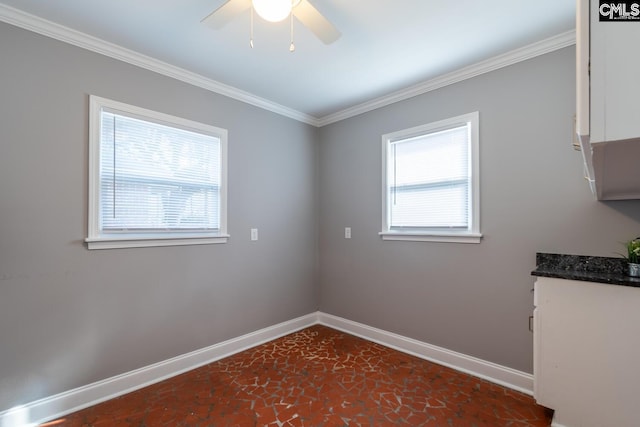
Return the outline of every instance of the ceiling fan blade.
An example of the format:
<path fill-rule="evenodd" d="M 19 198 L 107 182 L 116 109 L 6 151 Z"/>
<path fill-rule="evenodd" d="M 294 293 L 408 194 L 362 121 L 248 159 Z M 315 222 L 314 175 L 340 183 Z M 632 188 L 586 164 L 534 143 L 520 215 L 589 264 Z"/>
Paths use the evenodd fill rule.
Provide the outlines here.
<path fill-rule="evenodd" d="M 342 34 L 307 0 L 302 0 L 293 10 L 293 15 L 312 31 L 320 40 L 326 44 L 334 43 Z"/>
<path fill-rule="evenodd" d="M 251 7 L 251 0 L 228 0 L 228 1 L 215 10 L 201 21 L 201 22 L 210 27 L 216 29 L 220 29 L 238 15 L 247 10 Z"/>

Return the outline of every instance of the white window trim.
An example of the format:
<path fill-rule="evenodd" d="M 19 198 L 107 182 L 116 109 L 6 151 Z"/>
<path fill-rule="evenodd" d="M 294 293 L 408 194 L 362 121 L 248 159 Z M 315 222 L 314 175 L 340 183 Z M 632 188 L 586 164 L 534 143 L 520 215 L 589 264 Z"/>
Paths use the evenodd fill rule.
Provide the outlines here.
<path fill-rule="evenodd" d="M 479 171 L 479 113 L 478 111 L 411 128 L 382 135 L 382 230 L 379 234 L 383 240 L 438 242 L 463 243 L 480 243 L 482 236 L 480 232 Z M 458 231 L 405 231 L 390 230 L 388 220 L 389 214 L 387 161 L 389 154 L 390 142 L 429 132 L 434 132 L 464 125 L 471 122 L 471 175 L 472 179 L 471 188 L 471 225 L 469 229 Z"/>
<path fill-rule="evenodd" d="M 89 249 L 103 249 L 190 245 L 213 244 L 227 243 L 229 236 L 227 232 L 227 144 L 228 130 L 138 107 L 96 96 L 90 94 L 89 153 L 89 195 L 88 218 L 88 236 L 85 240 Z M 100 158 L 100 115 L 103 107 L 112 110 L 122 111 L 128 115 L 136 115 L 146 120 L 150 118 L 157 122 L 172 126 L 176 125 L 218 137 L 220 141 L 221 154 L 220 221 L 220 231 L 213 233 L 202 233 L 176 232 L 172 234 L 150 233 L 142 233 L 138 234 L 128 233 L 116 234 L 112 233 L 106 234 L 101 232 L 99 224 L 100 204 L 100 182 L 99 178 Z"/>

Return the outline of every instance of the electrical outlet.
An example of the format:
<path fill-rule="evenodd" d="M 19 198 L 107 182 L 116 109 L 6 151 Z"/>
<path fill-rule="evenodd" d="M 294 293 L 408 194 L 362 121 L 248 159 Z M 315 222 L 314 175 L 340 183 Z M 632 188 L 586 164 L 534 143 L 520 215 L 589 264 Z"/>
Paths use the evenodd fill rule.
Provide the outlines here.
<path fill-rule="evenodd" d="M 345 239 L 351 239 L 351 228 L 349 227 L 345 227 Z"/>
<path fill-rule="evenodd" d="M 258 229 L 256 228 L 252 228 L 251 231 L 251 241 L 257 241 L 258 239 Z"/>

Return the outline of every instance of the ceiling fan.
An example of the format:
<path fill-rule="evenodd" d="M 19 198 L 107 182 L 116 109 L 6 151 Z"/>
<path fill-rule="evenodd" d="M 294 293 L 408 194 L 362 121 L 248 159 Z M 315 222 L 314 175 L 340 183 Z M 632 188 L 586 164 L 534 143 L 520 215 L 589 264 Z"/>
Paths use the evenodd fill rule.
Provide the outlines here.
<path fill-rule="evenodd" d="M 252 8 L 259 16 L 268 21 L 273 22 L 278 22 L 290 17 L 295 17 L 315 34 L 320 40 L 326 44 L 334 43 L 341 35 L 334 25 L 330 22 L 307 0 L 228 0 L 221 6 L 215 10 L 201 21 L 203 23 L 215 29 L 221 28 L 240 14 Z"/>

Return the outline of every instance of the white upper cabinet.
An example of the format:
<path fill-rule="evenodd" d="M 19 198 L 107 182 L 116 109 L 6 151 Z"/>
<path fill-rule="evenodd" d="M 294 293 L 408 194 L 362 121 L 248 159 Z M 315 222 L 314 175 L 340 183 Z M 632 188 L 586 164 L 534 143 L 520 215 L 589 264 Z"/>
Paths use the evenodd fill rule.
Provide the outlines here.
<path fill-rule="evenodd" d="M 598 0 L 577 0 L 577 114 L 576 129 L 582 146 L 588 178 L 597 197 L 602 200 L 640 199 L 640 53 L 640 21 L 633 20 L 600 22 L 601 5 Z M 640 9 L 633 8 L 630 2 L 620 13 L 628 12 L 634 17 L 640 18 Z M 610 12 L 612 4 L 617 6 L 625 3 L 612 2 L 604 5 L 603 12 Z"/>

